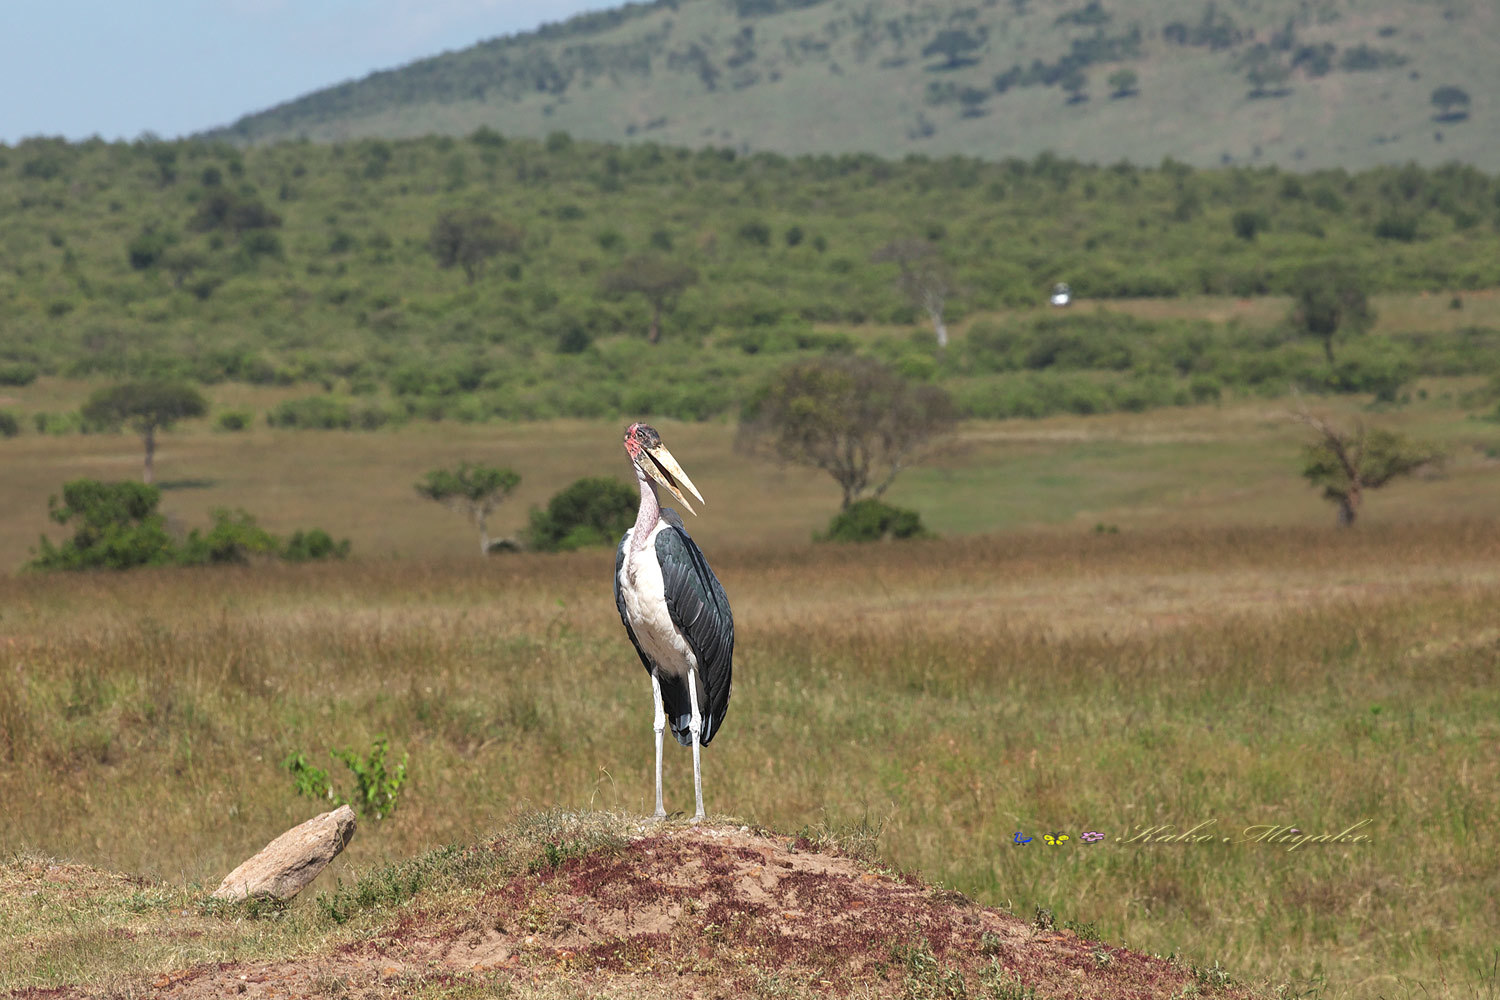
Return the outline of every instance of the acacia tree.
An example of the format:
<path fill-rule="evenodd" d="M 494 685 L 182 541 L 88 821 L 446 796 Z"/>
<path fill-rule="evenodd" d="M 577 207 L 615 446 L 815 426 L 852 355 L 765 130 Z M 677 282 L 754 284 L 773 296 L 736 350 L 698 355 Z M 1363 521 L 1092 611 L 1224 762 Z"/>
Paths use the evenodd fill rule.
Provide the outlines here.
<path fill-rule="evenodd" d="M 458 265 L 463 268 L 468 283 L 472 284 L 478 277 L 486 261 L 502 252 L 513 253 L 519 250 L 522 244 L 522 235 L 516 227 L 501 223 L 483 211 L 450 211 L 442 214 L 434 224 L 429 237 L 429 248 L 440 268 L 448 269 Z"/>
<path fill-rule="evenodd" d="M 973 33 L 961 28 L 941 30 L 921 51 L 923 57 L 942 55 L 946 61 L 934 68 L 942 70 L 951 70 L 960 68 L 973 61 L 969 56 L 984 46 L 988 33 L 982 28 Z"/>
<path fill-rule="evenodd" d="M 1439 110 L 1439 120 L 1444 121 L 1458 120 L 1467 116 L 1467 110 L 1470 104 L 1470 95 L 1462 88 L 1452 85 L 1445 85 L 1434 89 L 1431 95 L 1431 101 Z"/>
<path fill-rule="evenodd" d="M 1088 99 L 1085 92 L 1088 84 L 1087 76 L 1082 69 L 1074 68 L 1064 75 L 1059 84 L 1069 95 L 1067 103 L 1072 104 L 1082 103 Z"/>
<path fill-rule="evenodd" d="M 490 550 L 490 539 L 487 532 L 487 518 L 514 489 L 522 478 L 511 469 L 463 462 L 455 469 L 436 469 L 428 472 L 423 480 L 415 484 L 416 493 L 428 499 L 442 503 L 472 520 L 480 535 L 480 553 L 485 556 Z"/>
<path fill-rule="evenodd" d="M 1343 430 L 1302 409 L 1292 416 L 1316 432 L 1319 439 L 1303 448 L 1303 475 L 1313 486 L 1322 488 L 1324 497 L 1337 505 L 1338 525 L 1348 527 L 1355 523 L 1365 492 L 1382 487 L 1397 478 L 1410 475 L 1423 467 L 1442 461 L 1442 453 L 1414 444 L 1398 433 L 1380 429 L 1367 431 L 1362 423 L 1356 422 L 1353 432 Z"/>
<path fill-rule="evenodd" d="M 919 238 L 903 238 L 889 242 L 874 252 L 872 259 L 876 262 L 895 262 L 899 269 L 897 284 L 901 291 L 913 305 L 924 310 L 933 326 L 939 349 L 945 348 L 949 340 L 944 318 L 946 303 L 957 291 L 955 280 L 938 247 L 930 241 Z"/>
<path fill-rule="evenodd" d="M 739 428 L 740 448 L 776 456 L 780 460 L 822 469 L 830 474 L 842 488 L 842 510 L 866 495 L 879 498 L 904 468 L 908 467 L 953 427 L 957 417 L 950 397 L 938 387 L 911 383 L 892 370 L 874 360 L 852 357 L 831 357 L 785 366 L 745 408 Z"/>
<path fill-rule="evenodd" d="M 1317 337 L 1322 341 L 1328 363 L 1334 364 L 1333 339 L 1339 333 L 1360 334 L 1368 330 L 1375 320 L 1375 312 L 1369 304 L 1363 281 L 1353 270 L 1337 264 L 1327 263 L 1303 269 L 1294 280 L 1291 322 L 1305 335 Z"/>
<path fill-rule="evenodd" d="M 1111 89 L 1111 98 L 1118 99 L 1134 96 L 1138 93 L 1137 87 L 1139 80 L 1138 72 L 1128 68 L 1121 68 L 1111 74 L 1107 81 Z"/>
<path fill-rule="evenodd" d="M 646 254 L 629 257 L 618 268 L 604 275 L 601 285 L 605 294 L 614 297 L 638 293 L 645 296 L 652 310 L 647 339 L 652 344 L 659 343 L 662 314 L 673 309 L 680 294 L 699 279 L 697 272 L 693 267 L 656 255 Z"/>
<path fill-rule="evenodd" d="M 207 400 L 195 389 L 186 383 L 163 381 L 142 381 L 115 385 L 98 390 L 92 394 L 82 409 L 81 416 L 91 425 L 113 428 L 126 424 L 142 436 L 145 450 L 143 483 L 151 484 L 154 474 L 154 458 L 157 430 L 169 430 L 178 420 L 202 416 L 207 410 Z"/>

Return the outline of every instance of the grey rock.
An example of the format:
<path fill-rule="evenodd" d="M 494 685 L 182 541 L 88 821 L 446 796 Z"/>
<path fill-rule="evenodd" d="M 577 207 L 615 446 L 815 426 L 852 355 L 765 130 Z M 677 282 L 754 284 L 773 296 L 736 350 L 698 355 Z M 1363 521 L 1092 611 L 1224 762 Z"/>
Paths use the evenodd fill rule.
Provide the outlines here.
<path fill-rule="evenodd" d="M 211 896 L 218 899 L 239 900 L 252 896 L 288 901 L 305 887 L 343 850 L 355 833 L 357 816 L 347 804 L 320 815 L 285 832 L 229 874 Z"/>

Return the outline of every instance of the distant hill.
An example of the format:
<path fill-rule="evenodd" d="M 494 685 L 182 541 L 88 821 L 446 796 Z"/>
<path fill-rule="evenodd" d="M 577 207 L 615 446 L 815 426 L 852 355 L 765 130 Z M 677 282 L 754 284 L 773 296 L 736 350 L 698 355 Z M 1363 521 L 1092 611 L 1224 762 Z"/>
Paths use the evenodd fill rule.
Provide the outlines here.
<path fill-rule="evenodd" d="M 542 136 L 559 130 L 590 139 L 804 153 L 864 151 L 884 155 L 961 153 L 990 159 L 1052 152 L 1089 161 L 1157 164 L 1166 156 L 1195 165 L 1266 163 L 1305 169 L 1454 160 L 1500 170 L 1500 111 L 1490 98 L 1500 91 L 1500 6 L 1488 0 L 977 0 L 658 0 L 580 17 L 370 75 L 241 119 L 209 137 L 255 143 L 303 137 L 315 140 L 469 133 L 482 126 L 513 135 Z M 1433 103 L 1442 87 L 1453 100 Z"/>

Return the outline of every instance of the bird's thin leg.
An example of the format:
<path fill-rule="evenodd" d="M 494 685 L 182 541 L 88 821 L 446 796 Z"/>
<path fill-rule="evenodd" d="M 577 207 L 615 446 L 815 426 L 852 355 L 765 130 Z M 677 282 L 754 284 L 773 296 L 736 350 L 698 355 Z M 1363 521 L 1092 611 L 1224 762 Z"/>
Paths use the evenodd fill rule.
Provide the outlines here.
<path fill-rule="evenodd" d="M 654 701 L 654 721 L 653 726 L 655 737 L 656 761 L 656 801 L 655 818 L 661 819 L 666 816 L 663 798 L 663 744 L 665 725 L 665 710 L 659 681 L 653 672 L 650 676 L 652 684 Z"/>
<path fill-rule="evenodd" d="M 700 748 L 700 739 L 702 728 L 702 721 L 696 691 L 696 668 L 689 668 L 688 683 L 691 710 L 690 723 L 694 771 L 694 785 L 696 804 L 695 823 L 705 817 L 701 781 Z"/>

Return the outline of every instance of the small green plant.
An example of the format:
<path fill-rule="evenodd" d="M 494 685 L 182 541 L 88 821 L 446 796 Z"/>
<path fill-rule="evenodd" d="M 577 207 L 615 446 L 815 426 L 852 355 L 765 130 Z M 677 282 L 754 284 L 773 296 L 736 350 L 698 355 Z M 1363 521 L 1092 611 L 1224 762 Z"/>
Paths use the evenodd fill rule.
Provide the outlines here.
<path fill-rule="evenodd" d="M 360 814 L 379 820 L 389 817 L 396 809 L 399 795 L 406 782 L 409 754 L 403 754 L 400 762 L 393 767 L 387 765 L 388 739 L 383 734 L 374 741 L 368 754 L 362 755 L 354 749 L 332 749 L 329 755 L 345 764 L 353 776 L 355 788 L 352 798 L 336 793 L 329 774 L 313 765 L 302 751 L 294 751 L 283 760 L 281 767 L 291 773 L 297 795 L 351 805 Z"/>
<path fill-rule="evenodd" d="M 282 762 L 281 767 L 290 772 L 298 795 L 316 799 L 335 799 L 334 792 L 327 772 L 311 764 L 303 752 L 297 751 L 291 754 Z"/>
<path fill-rule="evenodd" d="M 375 740 L 368 754 L 363 756 L 351 749 L 330 751 L 333 757 L 343 762 L 353 774 L 356 785 L 355 795 L 349 802 L 357 811 L 378 820 L 388 817 L 395 811 L 399 794 L 406 781 L 406 768 L 410 754 L 403 754 L 401 761 L 392 768 L 387 768 L 388 739 L 382 735 Z"/>
<path fill-rule="evenodd" d="M 979 979 L 986 995 L 997 1000 L 1036 1000 L 1035 988 L 1026 986 L 1015 973 L 1004 968 L 997 958 L 992 958 L 990 965 L 981 971 Z"/>
<path fill-rule="evenodd" d="M 10 438 L 19 435 L 21 428 L 20 423 L 14 414 L 9 411 L 0 410 L 0 437 Z"/>
<path fill-rule="evenodd" d="M 554 871 L 561 867 L 568 859 L 585 855 L 594 848 L 582 841 L 570 839 L 560 841 L 550 840 L 544 841 L 540 847 L 540 854 L 532 858 L 528 864 L 528 871 L 533 873 Z"/>
<path fill-rule="evenodd" d="M 1071 920 L 1064 920 L 1061 925 L 1064 929 L 1073 931 L 1080 939 L 1098 941 L 1101 936 L 1095 925 L 1091 922 Z"/>
<path fill-rule="evenodd" d="M 1216 960 L 1211 967 L 1192 967 L 1191 972 L 1200 985 L 1215 988 L 1225 988 L 1234 982 L 1225 968 Z"/>
<path fill-rule="evenodd" d="M 894 963 L 905 968 L 904 995 L 911 1000 L 924 1000 L 942 998 L 957 1000 L 968 996 L 966 983 L 960 970 L 946 967 L 932 951 L 927 941 L 922 940 L 910 945 L 898 945 L 892 948 L 891 957 Z"/>

